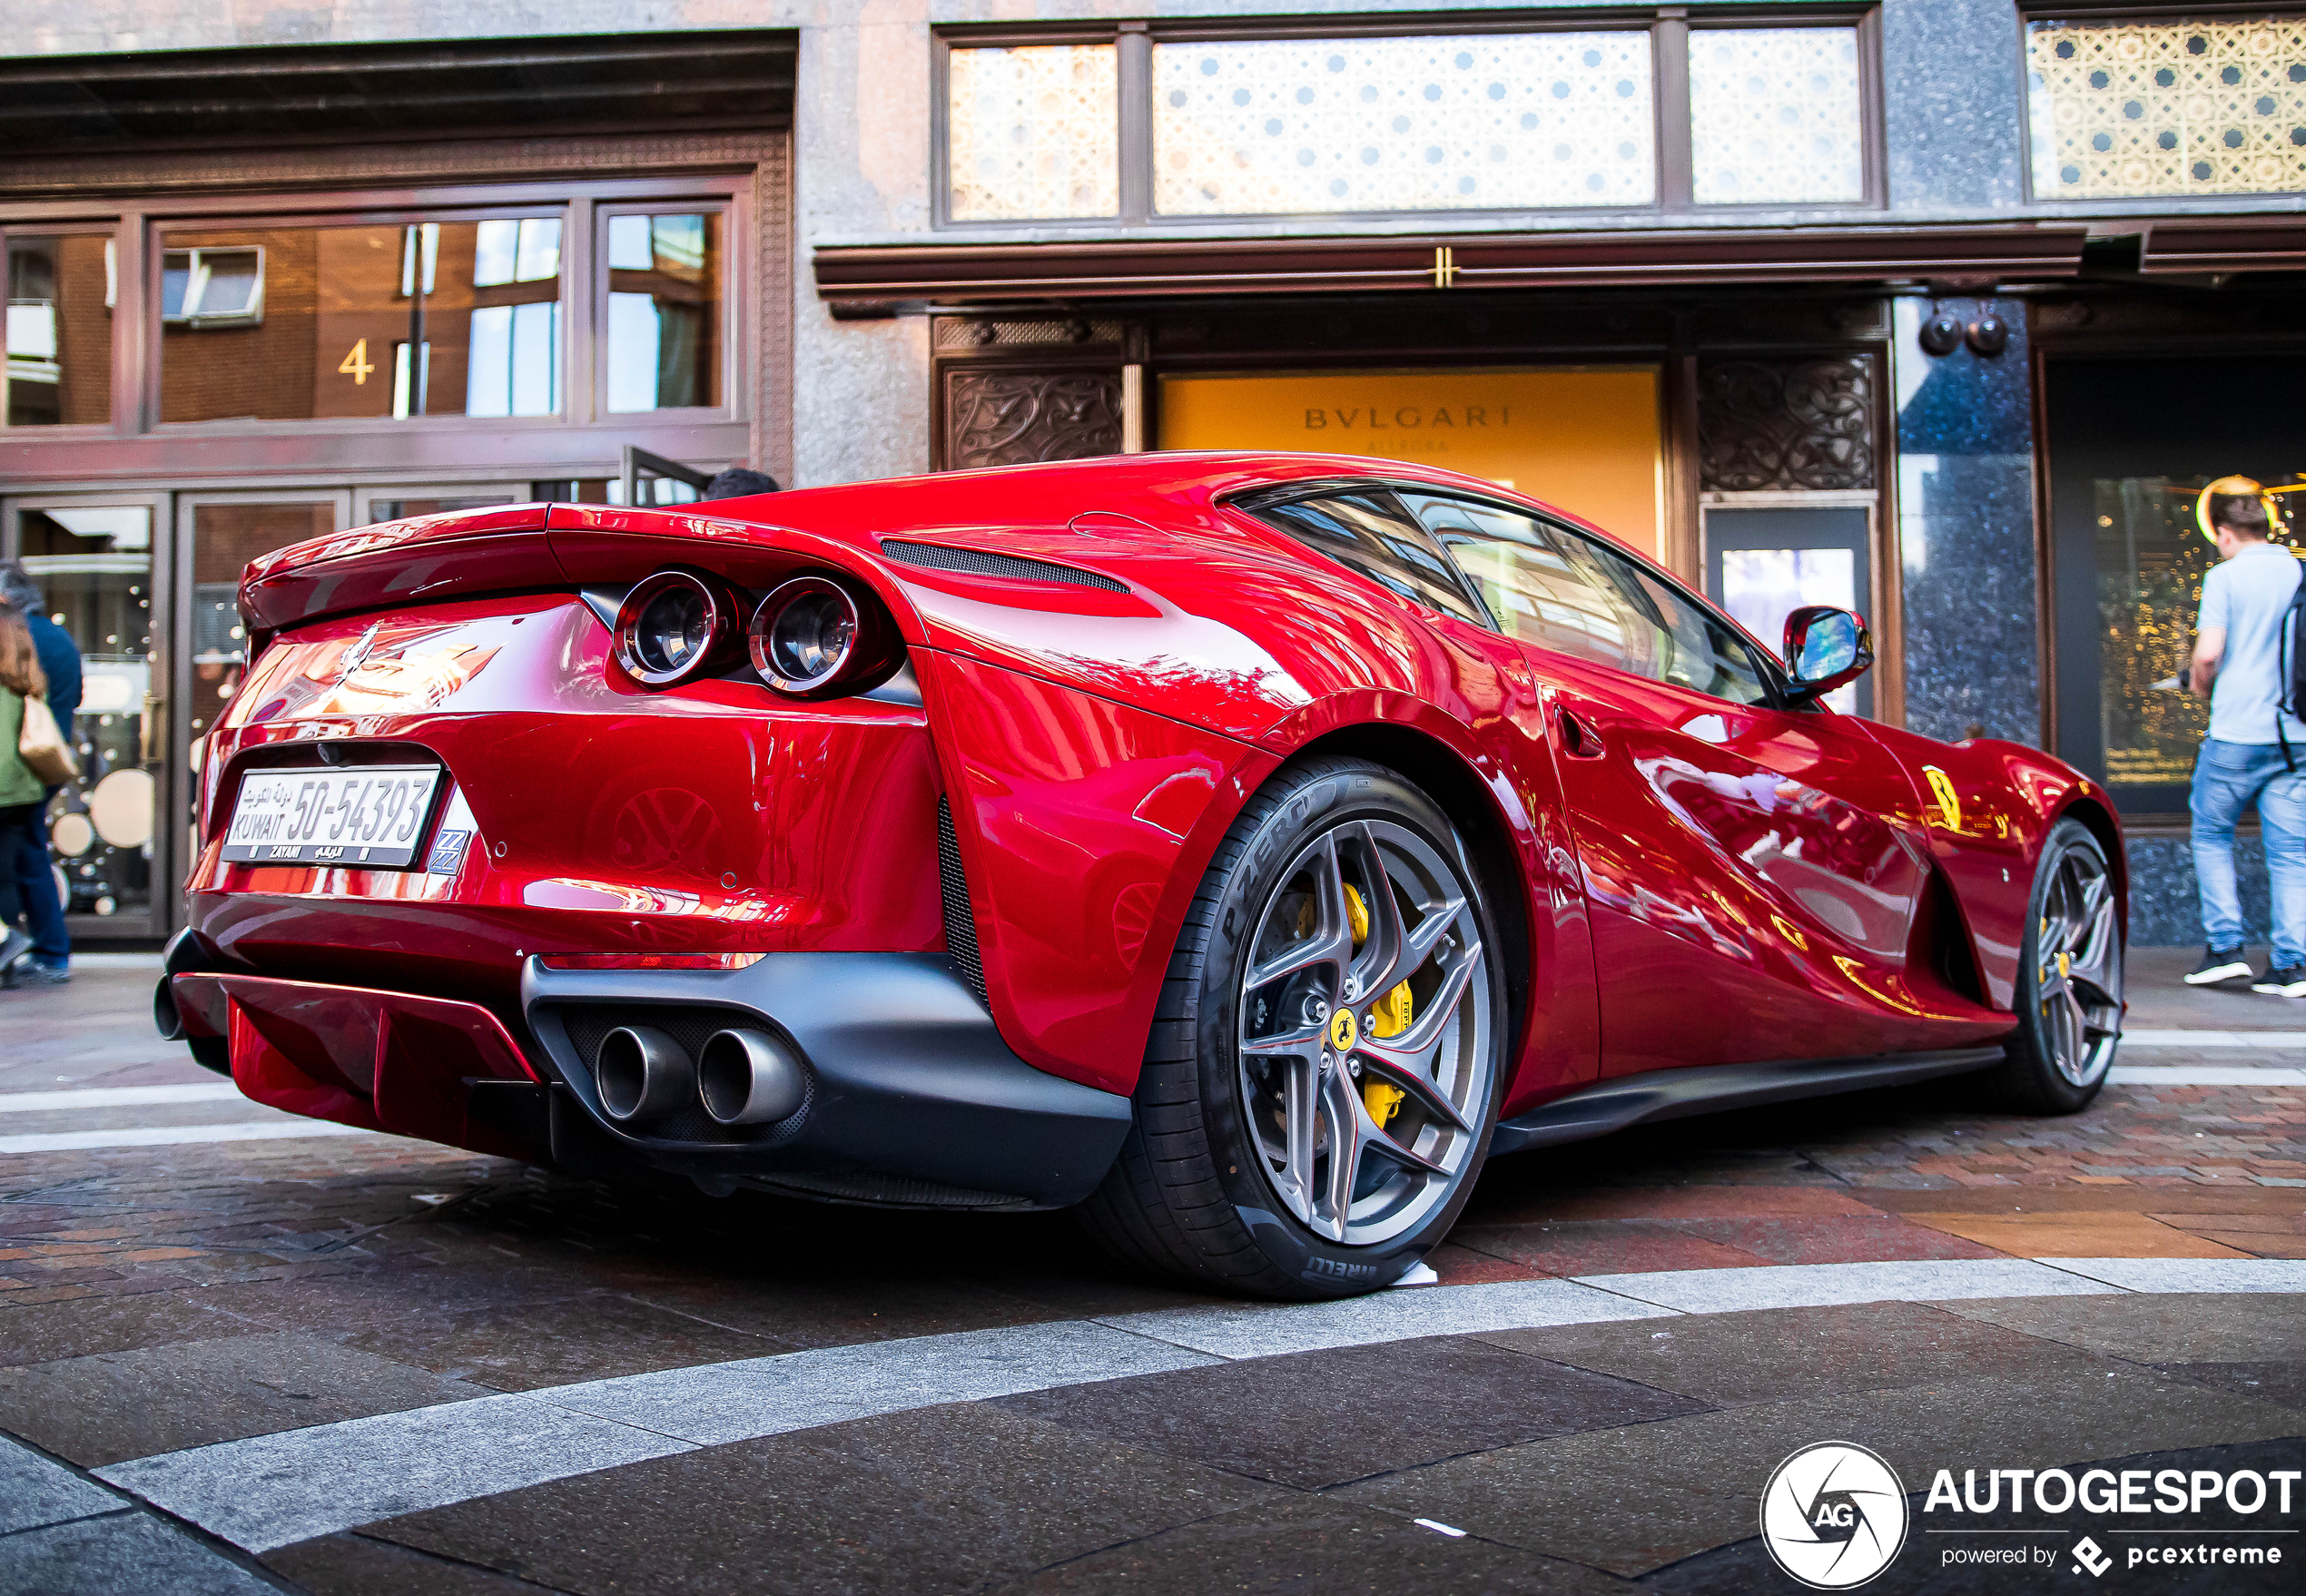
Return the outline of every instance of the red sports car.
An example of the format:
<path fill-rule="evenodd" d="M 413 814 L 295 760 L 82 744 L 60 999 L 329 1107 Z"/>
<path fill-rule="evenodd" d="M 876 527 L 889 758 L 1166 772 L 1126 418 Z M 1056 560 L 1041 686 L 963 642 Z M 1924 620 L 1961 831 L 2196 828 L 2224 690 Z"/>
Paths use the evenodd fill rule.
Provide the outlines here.
<path fill-rule="evenodd" d="M 2121 1030 L 2124 871 L 2117 821 L 2094 784 L 2052 757 L 2007 743 L 1943 744 L 1829 710 L 1819 697 L 1871 663 L 1864 622 L 1838 609 L 1797 611 L 1779 657 L 1606 533 L 1485 481 L 1338 456 L 1157 454 L 799 491 L 664 510 L 543 503 L 425 517 L 306 542 L 253 563 L 241 590 L 252 663 L 204 749 L 189 927 L 170 944 L 157 1019 L 252 1098 L 290 1110 L 615 1177 L 656 1172 L 852 1203 L 990 1209 L 1070 1207 L 1127 1258 L 1216 1287 L 1282 1298 L 1346 1295 L 1398 1280 L 1451 1228 L 1486 1157 L 1705 1110 L 1977 1070 L 2037 1110 L 2078 1109 L 2104 1081 Z"/>

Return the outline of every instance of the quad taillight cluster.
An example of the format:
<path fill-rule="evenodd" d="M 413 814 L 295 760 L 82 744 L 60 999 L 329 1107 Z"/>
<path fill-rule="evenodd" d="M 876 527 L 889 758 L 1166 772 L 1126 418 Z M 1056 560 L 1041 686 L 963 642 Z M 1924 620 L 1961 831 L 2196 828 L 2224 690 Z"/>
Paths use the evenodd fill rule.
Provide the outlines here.
<path fill-rule="evenodd" d="M 826 572 L 795 576 L 774 588 L 744 616 L 748 600 L 734 586 L 708 573 L 670 567 L 634 586 L 622 603 L 614 627 L 616 659 L 627 674 L 646 687 L 665 688 L 726 670 L 747 657 L 762 681 L 780 695 L 799 699 L 826 698 L 869 691 L 885 680 L 903 661 L 903 645 L 892 617 L 875 596 L 852 581 Z"/>

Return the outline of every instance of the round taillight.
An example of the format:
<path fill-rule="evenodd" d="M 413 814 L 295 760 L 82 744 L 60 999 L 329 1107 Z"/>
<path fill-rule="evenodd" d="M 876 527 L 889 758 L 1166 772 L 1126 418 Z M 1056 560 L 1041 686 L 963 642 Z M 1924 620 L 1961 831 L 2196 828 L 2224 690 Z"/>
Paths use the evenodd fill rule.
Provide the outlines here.
<path fill-rule="evenodd" d="M 812 697 L 867 690 L 884 677 L 895 664 L 899 644 L 877 603 L 859 600 L 844 585 L 826 576 L 808 576 L 791 579 L 772 591 L 755 611 L 748 633 L 749 655 L 756 671 L 774 690 L 791 696 Z"/>
<path fill-rule="evenodd" d="M 662 687 L 686 681 L 734 655 L 741 613 L 734 595 L 717 583 L 690 572 L 670 569 L 654 574 L 630 590 L 619 610 L 615 632 L 617 660 L 626 673 L 646 686 Z"/>

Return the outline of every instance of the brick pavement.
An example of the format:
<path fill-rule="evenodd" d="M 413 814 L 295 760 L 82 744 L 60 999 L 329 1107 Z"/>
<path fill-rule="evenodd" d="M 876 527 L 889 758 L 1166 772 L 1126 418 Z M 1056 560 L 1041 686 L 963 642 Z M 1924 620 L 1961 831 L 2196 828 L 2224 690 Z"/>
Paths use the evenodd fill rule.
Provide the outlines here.
<path fill-rule="evenodd" d="M 269 1572 L 316 1591 L 717 1589 L 709 1564 L 753 1571 L 728 1589 L 1209 1589 L 1297 1570 L 1321 1588 L 1755 1588 L 1750 1532 L 1708 1509 L 1661 1539 L 1616 1499 L 1566 1486 L 1561 1471 L 1657 1471 L 1722 1470 L 1749 1522 L 1755 1460 L 1783 1439 L 1869 1424 L 1927 1460 L 1982 1446 L 2052 1367 L 2073 1394 L 2064 1431 L 2025 1416 L 2029 1457 L 2239 1456 L 2299 1433 L 2306 1379 L 2299 1298 L 2086 1298 L 1732 1314 L 1659 1339 L 1639 1325 L 1451 1337 L 1227 1377 L 1172 1375 L 870 1420 L 563 1481 L 267 1552 Z M 1204 1300 L 1109 1267 L 1061 1217 L 892 1214 L 665 1188 L 617 1191 L 505 1162 L 386 1137 L 0 1155 L 0 1428 L 76 1467 L 513 1393 L 783 1353 L 1193 1305 Z M 2306 1089 L 2155 1084 L 2114 1087 L 2084 1115 L 2043 1121 L 1994 1112 L 1958 1080 L 1660 1127 L 1497 1162 L 1435 1265 L 1446 1286 L 1794 1264 L 2094 1256 L 2216 1260 L 2306 1257 Z M 140 1032 L 148 974 L 97 972 L 59 993 L 1 994 L 0 1092 L 214 1080 Z M 100 1122 L 203 1124 L 265 1111 L 210 1102 L 78 1116 L 7 1115 L 0 1132 Z M 2296 1049 L 2158 1049 L 2155 1062 L 2299 1062 Z M 1711 1350 L 1669 1372 L 1647 1361 L 1695 1335 Z M 1543 1532 L 1508 1522 L 1507 1501 L 1545 1504 Z M 1433 1392 L 1435 1413 L 1389 1397 L 1392 1381 Z M 2125 1407 L 2081 1400 L 2106 1379 L 2135 1396 Z M 1810 1345 L 1798 1381 L 1767 1348 Z M 2233 1003 L 2208 1011 L 2231 1030 L 2262 1011 Z M 1463 1542 L 1414 1526 L 1419 1516 L 1473 1529 Z M 1521 1391 L 1492 1426 L 1483 1392 Z M 571 1550 L 598 1525 L 592 1562 Z"/>

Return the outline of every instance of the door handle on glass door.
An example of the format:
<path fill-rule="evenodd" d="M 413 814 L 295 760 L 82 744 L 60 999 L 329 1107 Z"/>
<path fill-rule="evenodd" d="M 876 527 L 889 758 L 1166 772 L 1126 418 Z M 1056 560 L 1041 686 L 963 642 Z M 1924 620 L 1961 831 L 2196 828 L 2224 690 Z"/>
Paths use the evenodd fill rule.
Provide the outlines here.
<path fill-rule="evenodd" d="M 1600 757 L 1604 752 L 1602 742 L 1592 727 L 1564 708 L 1559 711 L 1562 748 L 1572 757 L 1588 759 Z"/>
<path fill-rule="evenodd" d="M 165 744 L 163 724 L 165 700 L 163 696 L 148 692 L 143 695 L 140 720 L 139 761 L 143 765 L 151 766 L 161 763 Z"/>

